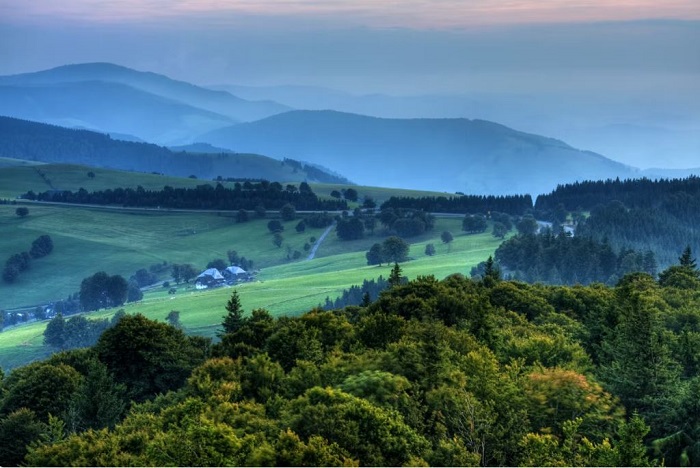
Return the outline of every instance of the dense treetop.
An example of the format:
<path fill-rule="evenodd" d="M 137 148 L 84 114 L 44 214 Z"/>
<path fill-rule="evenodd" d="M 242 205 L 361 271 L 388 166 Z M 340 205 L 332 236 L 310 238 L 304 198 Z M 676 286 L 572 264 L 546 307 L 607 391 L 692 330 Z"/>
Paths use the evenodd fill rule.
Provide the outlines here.
<path fill-rule="evenodd" d="M 0 451 L 2 464 L 67 465 L 362 465 L 386 466 L 567 465 L 641 466 L 664 460 L 666 464 L 699 463 L 694 447 L 700 433 L 700 412 L 696 409 L 700 387 L 700 302 L 698 273 L 691 251 L 677 265 L 698 283 L 659 284 L 649 274 L 637 273 L 623 277 L 616 286 L 542 286 L 501 280 L 496 270 L 483 280 L 470 280 L 456 274 L 441 281 L 429 276 L 409 282 L 391 281 L 389 288 L 357 305 L 326 311 L 315 309 L 297 317 L 273 318 L 262 308 L 247 313 L 235 293 L 223 313 L 228 312 L 219 343 L 185 335 L 177 328 L 139 316 L 123 316 L 105 332 L 94 347 L 62 353 L 16 370 L 2 380 L 0 398 L 0 440 L 17 442 Z"/>

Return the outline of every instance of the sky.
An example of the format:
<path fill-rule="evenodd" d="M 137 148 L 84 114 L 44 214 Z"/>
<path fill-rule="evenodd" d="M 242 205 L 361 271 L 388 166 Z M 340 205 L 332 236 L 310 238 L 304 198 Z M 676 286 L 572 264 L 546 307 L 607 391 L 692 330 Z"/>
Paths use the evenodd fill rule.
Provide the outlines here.
<path fill-rule="evenodd" d="M 233 82 L 249 84 L 324 84 L 354 91 L 453 92 L 464 86 L 494 84 L 494 76 L 512 73 L 517 80 L 529 79 L 534 87 L 539 73 L 583 81 L 603 70 L 612 74 L 645 73 L 651 81 L 672 77 L 681 80 L 700 71 L 699 35 L 700 7 L 699 0 L 385 0 L 0 0 L 0 75 L 32 71 L 69 63 L 109 61 L 202 84 Z"/>
<path fill-rule="evenodd" d="M 325 86 L 355 93 L 432 94 L 516 93 L 554 101 L 569 108 L 583 102 L 589 108 L 605 106 L 607 115 L 588 115 L 605 123 L 645 126 L 662 114 L 665 121 L 656 131 L 669 135 L 667 127 L 676 122 L 687 137 L 700 129 L 700 0 L 170 0 L 0 0 L 0 75 L 37 71 L 69 63 L 110 62 L 199 84 L 279 85 L 286 84 Z M 685 159 L 674 166 L 686 166 L 695 153 L 700 167 L 700 142 L 695 139 L 684 143 Z M 572 133 L 561 127 L 551 127 L 552 136 L 573 138 L 574 143 L 588 144 L 578 138 L 588 127 Z M 627 103 L 622 121 L 611 119 L 609 109 L 613 102 Z M 635 117 L 638 108 L 644 108 L 644 119 Z"/>

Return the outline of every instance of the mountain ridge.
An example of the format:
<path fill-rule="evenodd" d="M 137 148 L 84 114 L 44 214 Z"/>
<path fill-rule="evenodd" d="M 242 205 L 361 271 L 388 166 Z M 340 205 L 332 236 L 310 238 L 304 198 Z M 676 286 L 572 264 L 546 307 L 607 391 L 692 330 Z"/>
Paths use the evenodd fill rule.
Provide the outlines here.
<path fill-rule="evenodd" d="M 269 100 L 245 100 L 226 91 L 214 90 L 152 72 L 136 70 L 128 67 L 106 62 L 94 62 L 92 63 L 70 64 L 35 72 L 0 76 L 0 84 L 44 84 L 64 82 L 104 81 L 125 84 L 147 92 L 171 99 L 181 101 L 192 106 L 220 114 L 239 121 L 255 120 L 291 109 L 287 106 L 282 105 Z"/>
<path fill-rule="evenodd" d="M 283 155 L 333 167 L 360 184 L 390 186 L 413 186 L 420 189 L 497 195 L 547 192 L 560 183 L 578 180 L 614 177 L 632 177 L 638 169 L 614 161 L 594 152 L 579 150 L 560 140 L 515 130 L 501 124 L 479 119 L 452 118 L 430 119 L 397 119 L 373 117 L 327 110 L 321 111 L 296 110 L 272 116 L 258 121 L 242 123 L 202 134 L 198 140 L 240 151 L 254 151 L 279 157 Z"/>
<path fill-rule="evenodd" d="M 0 116 L 0 157 L 52 163 L 68 163 L 140 172 L 152 172 L 182 177 L 192 176 L 209 180 L 220 177 L 238 179 L 265 179 L 286 182 L 305 181 L 349 183 L 346 178 L 315 168 L 310 169 L 263 155 L 244 153 L 223 153 L 211 154 L 178 152 L 150 143 L 140 143 L 113 139 L 109 135 L 88 130 L 79 130 L 9 117 Z"/>

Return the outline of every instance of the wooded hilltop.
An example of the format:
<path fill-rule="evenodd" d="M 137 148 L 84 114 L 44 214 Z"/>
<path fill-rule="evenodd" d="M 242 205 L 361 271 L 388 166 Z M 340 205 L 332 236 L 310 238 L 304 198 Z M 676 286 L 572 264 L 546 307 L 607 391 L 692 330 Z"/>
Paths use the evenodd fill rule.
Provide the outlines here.
<path fill-rule="evenodd" d="M 406 283 L 397 264 L 388 279 L 389 287 L 374 302 L 327 311 L 314 309 L 298 317 L 272 318 L 266 310 L 245 311 L 235 290 L 225 308 L 219 342 L 187 336 L 175 326 L 136 315 L 119 314 L 93 347 L 62 352 L 14 371 L 2 380 L 0 406 L 0 465 L 166 466 L 283 465 L 465 466 L 520 465 L 618 466 L 687 465 L 700 463 L 700 374 L 700 274 L 688 248 L 677 264 L 661 273 L 659 282 L 644 272 L 627 275 L 614 286 L 543 286 L 503 280 L 491 263 L 478 281 L 454 275 L 440 281 L 428 275 Z"/>

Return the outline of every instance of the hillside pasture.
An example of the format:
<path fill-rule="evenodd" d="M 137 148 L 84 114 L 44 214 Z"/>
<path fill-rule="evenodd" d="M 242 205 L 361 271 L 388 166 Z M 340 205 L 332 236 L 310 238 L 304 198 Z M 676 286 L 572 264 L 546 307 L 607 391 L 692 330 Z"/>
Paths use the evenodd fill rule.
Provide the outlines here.
<path fill-rule="evenodd" d="M 265 308 L 275 315 L 297 315 L 323 303 L 327 296 L 332 300 L 341 294 L 343 289 L 381 275 L 388 277 L 390 265 L 366 266 L 365 250 L 356 249 L 352 251 L 329 253 L 309 261 L 301 260 L 262 268 L 257 281 L 236 286 L 244 309 L 248 312 L 256 308 Z M 468 276 L 471 268 L 494 252 L 500 241 L 489 234 L 467 235 L 453 229 L 454 239 L 451 246 L 443 245 L 439 238 L 442 228 L 455 227 L 459 219 L 439 219 L 435 229 L 421 239 L 411 244 L 410 261 L 401 264 L 405 276 L 412 278 L 421 275 L 433 275 L 439 279 L 457 272 Z M 146 293 L 143 300 L 121 307 L 128 313 L 141 313 L 150 318 L 163 321 L 171 310 L 180 311 L 181 322 L 188 333 L 215 337 L 225 311 L 224 307 L 233 289 L 229 287 L 198 291 L 191 285 L 174 285 L 177 291 L 173 296 L 163 288 L 156 288 Z M 8 329 L 0 334 L 0 367 L 11 368 L 44 356 L 49 352 L 42 344 L 42 335 L 46 321 Z M 111 317 L 118 309 L 112 309 L 86 314 L 90 318 Z M 336 250 L 335 243 L 344 244 L 333 234 L 326 239 L 330 251 Z M 436 246 L 436 254 L 430 258 L 424 254 L 425 245 L 430 242 Z M 237 224 L 237 229 L 253 229 L 254 223 L 249 226 Z M 378 237 L 354 242 L 379 242 Z M 270 242 L 271 250 L 280 253 Z"/>
<path fill-rule="evenodd" d="M 286 261 L 286 247 L 276 247 L 266 226 L 268 220 L 258 219 L 236 224 L 233 213 L 185 213 L 149 210 L 116 210 L 62 206 L 29 205 L 29 215 L 22 219 L 15 215 L 15 205 L 0 205 L 0 250 L 2 262 L 12 254 L 30 250 L 32 240 L 46 233 L 53 239 L 54 251 L 49 256 L 33 261 L 29 270 L 23 273 L 16 282 L 9 285 L 0 281 L 0 308 L 6 309 L 37 304 L 64 298 L 79 290 L 81 280 L 99 271 L 121 275 L 127 278 L 139 269 L 162 263 L 191 263 L 198 269 L 203 269 L 209 261 L 218 258 L 227 259 L 227 250 L 236 250 L 238 254 L 254 261 L 254 267 L 267 267 Z M 295 232 L 293 221 L 285 224 L 284 241 L 294 250 L 303 251 L 303 246 L 310 236 L 319 237 L 323 229 L 308 228 L 303 235 Z"/>

